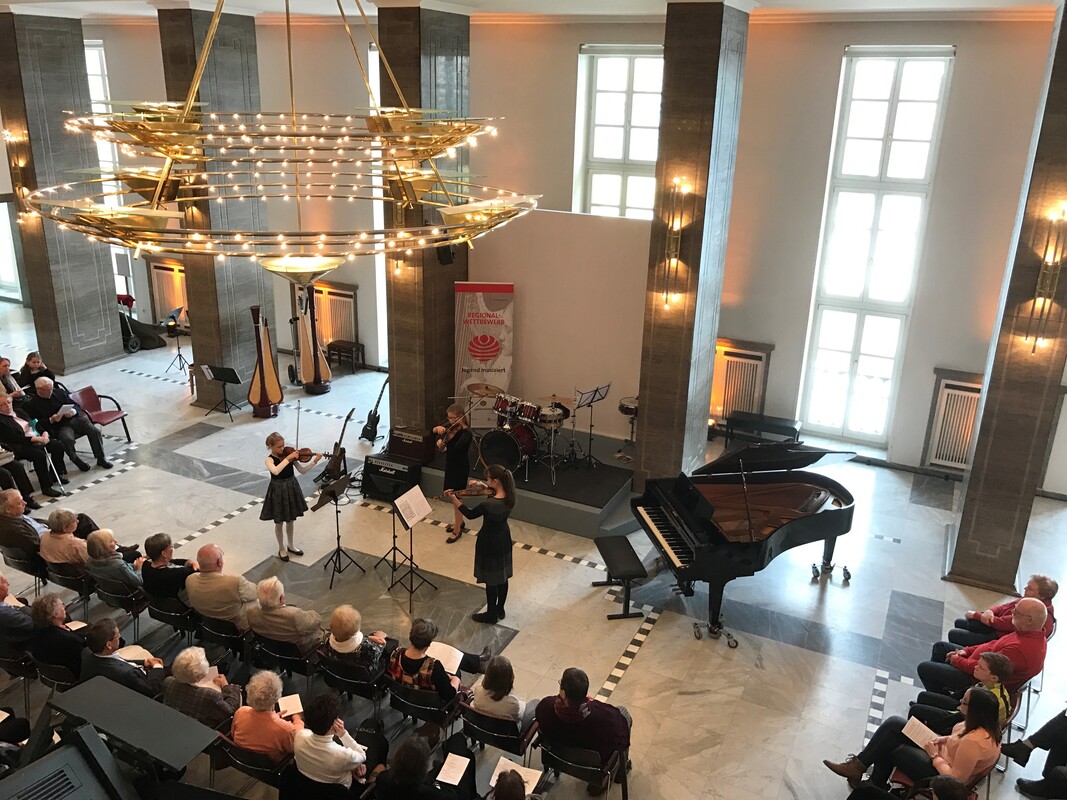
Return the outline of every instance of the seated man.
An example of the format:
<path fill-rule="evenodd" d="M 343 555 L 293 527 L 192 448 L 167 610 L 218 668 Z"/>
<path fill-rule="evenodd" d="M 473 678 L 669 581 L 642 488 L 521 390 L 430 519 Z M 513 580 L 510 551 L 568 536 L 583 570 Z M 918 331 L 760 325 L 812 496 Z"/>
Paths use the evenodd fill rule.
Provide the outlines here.
<path fill-rule="evenodd" d="M 177 599 L 184 603 L 188 602 L 185 586 L 187 578 L 198 570 L 198 564 L 194 561 L 173 558 L 173 548 L 171 539 L 166 533 L 157 533 L 147 538 L 145 542 L 146 561 L 142 563 L 141 574 L 144 591 L 152 597 Z"/>
<path fill-rule="evenodd" d="M 17 645 L 22 644 L 34 638 L 35 632 L 29 606 L 15 598 L 11 598 L 10 602 L 4 600 L 10 596 L 11 588 L 10 583 L 4 574 L 0 572 L 0 645 Z"/>
<path fill-rule="evenodd" d="M 164 694 L 163 699 L 164 704 L 187 715 L 209 727 L 215 728 L 232 717 L 241 704 L 242 694 L 240 685 L 229 684 L 225 675 L 219 674 L 212 679 L 208 679 L 210 667 L 203 647 L 188 647 L 177 654 L 171 665 L 171 676 L 165 679 L 163 687 Z"/>
<path fill-rule="evenodd" d="M 15 458 L 30 461 L 34 467 L 42 493 L 52 497 L 58 497 L 63 494 L 54 488 L 54 478 L 49 462 L 49 456 L 61 483 L 67 483 L 64 457 L 65 451 L 62 442 L 50 439 L 47 433 L 38 434 L 29 426 L 29 419 L 22 413 L 17 414 L 13 408 L 11 396 L 0 393 L 0 444 L 14 454 Z"/>
<path fill-rule="evenodd" d="M 259 605 L 249 609 L 247 619 L 253 632 L 262 636 L 279 641 L 294 643 L 303 655 L 313 650 L 321 643 L 323 636 L 320 616 L 317 612 L 285 605 L 284 586 L 277 577 L 269 577 L 259 582 L 256 588 Z"/>
<path fill-rule="evenodd" d="M 149 697 L 154 697 L 160 692 L 165 676 L 162 660 L 154 657 L 145 659 L 143 668 L 119 656 L 117 652 L 121 647 L 120 631 L 113 619 L 105 618 L 92 624 L 86 631 L 86 649 L 82 654 L 81 677 L 83 681 L 101 675 Z"/>
<path fill-rule="evenodd" d="M 40 552 L 43 538 L 51 530 L 46 521 L 33 518 L 26 514 L 26 504 L 18 490 L 0 490 L 0 546 L 18 548 L 29 554 Z M 71 532 L 75 536 L 80 535 L 82 539 L 91 531 L 96 529 L 96 523 L 85 514 L 75 515 L 75 526 Z M 60 563 L 59 559 L 53 562 Z"/>
<path fill-rule="evenodd" d="M 31 418 L 36 418 L 39 431 L 61 442 L 72 463 L 82 471 L 88 471 L 91 467 L 78 456 L 75 444 L 78 437 L 87 436 L 97 465 L 108 470 L 114 465 L 107 460 L 100 431 L 83 410 L 73 401 L 65 390 L 55 386 L 52 379 L 42 376 L 34 380 L 34 393 L 29 396 L 24 407 Z M 73 407 L 64 411 L 67 406 Z"/>
<path fill-rule="evenodd" d="M 1047 613 L 1043 602 L 1035 598 L 1023 598 L 1015 606 L 1012 617 L 1015 631 L 986 643 L 964 648 L 949 642 L 937 642 L 932 649 L 931 660 L 919 664 L 917 669 L 919 678 L 926 690 L 940 694 L 967 689 L 974 683 L 974 669 L 980 655 L 985 652 L 1001 652 L 1012 662 L 1012 678 L 1004 684 L 1010 694 L 1015 694 L 1020 687 L 1040 672 L 1043 667 L 1047 645 L 1043 629 Z"/>
<path fill-rule="evenodd" d="M 910 705 L 908 716 L 917 718 L 939 735 L 948 736 L 956 724 L 964 721 L 965 715 L 960 705 L 964 692 L 954 692 L 947 696 L 923 690 Z M 1003 653 L 985 652 L 980 655 L 974 670 L 975 685 L 986 689 L 992 693 L 998 702 L 998 721 L 1001 726 L 1005 724 L 1011 712 L 1011 699 L 1003 683 L 1011 678 L 1013 670 L 1010 660 Z"/>
<path fill-rule="evenodd" d="M 1054 798 L 1067 797 L 1067 714 L 1058 712 L 1035 733 L 1023 739 L 1002 745 L 1002 753 L 1013 759 L 1021 766 L 1025 767 L 1035 748 L 1049 751 L 1042 772 L 1042 779 L 1037 781 L 1018 778 L 1016 785 L 1019 791 L 1028 797 L 1041 798 Z"/>
<path fill-rule="evenodd" d="M 572 667 L 564 670 L 560 683 L 559 695 L 542 698 L 537 707 L 536 717 L 541 733 L 547 741 L 556 742 L 565 746 L 596 750 L 600 755 L 605 762 L 615 751 L 622 751 L 624 768 L 629 768 L 627 753 L 630 743 L 631 718 L 626 708 L 613 706 L 588 697 L 589 681 L 585 671 Z M 587 791 L 595 796 L 607 790 L 607 785 L 590 784 Z"/>
<path fill-rule="evenodd" d="M 367 771 L 367 763 L 374 765 L 384 759 L 384 753 L 379 757 L 369 757 L 368 748 L 358 743 L 346 730 L 345 723 L 340 717 L 341 705 L 337 692 L 329 691 L 314 696 L 304 708 L 304 728 L 295 733 L 294 748 L 296 766 L 303 775 L 314 781 L 327 784 L 339 784 L 351 790 L 354 777 L 363 777 Z M 357 794 L 362 792 L 362 786 L 357 786 Z"/>
<path fill-rule="evenodd" d="M 1045 604 L 1047 611 L 1047 616 L 1043 631 L 1046 638 L 1051 635 L 1055 621 L 1052 601 L 1058 591 L 1058 584 L 1054 579 L 1042 574 L 1033 574 L 1029 579 L 1024 589 L 1022 598 L 1018 598 L 983 611 L 972 610 L 966 612 L 964 617 L 955 620 L 954 627 L 948 634 L 947 638 L 949 642 L 965 647 L 986 642 L 1014 631 L 1011 618 L 1012 612 L 1020 600 L 1024 598 L 1037 598 Z"/>
<path fill-rule="evenodd" d="M 11 458 L 0 467 L 0 489 L 17 489 L 25 502 L 28 509 L 38 510 L 42 507 L 33 497 L 33 488 L 25 469 L 20 461 L 16 459 L 10 451 L 0 447 L 0 458 Z"/>
<path fill-rule="evenodd" d="M 196 560 L 200 568 L 199 572 L 188 576 L 185 586 L 190 606 L 204 617 L 229 621 L 235 624 L 241 632 L 249 631 L 248 611 L 258 605 L 256 586 L 241 575 L 227 575 L 223 573 L 223 550 L 216 545 L 208 543 L 199 549 Z"/>

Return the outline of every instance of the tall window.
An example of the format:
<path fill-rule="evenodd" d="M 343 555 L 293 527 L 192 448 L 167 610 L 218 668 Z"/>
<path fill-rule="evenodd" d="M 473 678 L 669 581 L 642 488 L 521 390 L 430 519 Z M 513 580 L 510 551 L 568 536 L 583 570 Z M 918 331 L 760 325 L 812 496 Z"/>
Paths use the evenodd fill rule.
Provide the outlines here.
<path fill-rule="evenodd" d="M 585 213 L 652 219 L 655 192 L 655 167 L 657 162 L 663 62 L 661 46 L 608 47 L 584 46 L 580 54 L 578 123 L 576 130 L 575 208 Z"/>
<path fill-rule="evenodd" d="M 886 442 L 900 370 L 901 352 L 911 306 L 952 59 L 951 47 L 872 51 L 851 47 L 846 54 L 826 211 L 824 221 L 802 411 L 808 429 L 848 438 Z"/>

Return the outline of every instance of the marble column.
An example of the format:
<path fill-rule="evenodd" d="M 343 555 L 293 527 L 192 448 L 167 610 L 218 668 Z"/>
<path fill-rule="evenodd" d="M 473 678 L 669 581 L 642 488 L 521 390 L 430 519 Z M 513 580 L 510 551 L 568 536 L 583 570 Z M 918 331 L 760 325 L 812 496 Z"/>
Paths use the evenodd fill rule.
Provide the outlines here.
<path fill-rule="evenodd" d="M 1059 7 L 1049 55 L 1047 96 L 1036 123 L 1030 160 L 1031 174 L 1021 196 L 1014 245 L 1001 289 L 998 317 L 988 355 L 972 464 L 964 479 L 961 511 L 950 548 L 948 579 L 1005 592 L 1015 592 L 1017 573 L 1034 499 L 1046 461 L 1046 452 L 1054 432 L 1054 423 L 1067 356 L 1067 279 L 1059 281 L 1043 339 L 1034 350 L 1031 318 L 1038 277 L 1045 255 L 1050 216 L 1067 210 L 1067 40 L 1059 36 L 1063 7 Z"/>
<path fill-rule="evenodd" d="M 640 491 L 645 479 L 687 473 L 703 463 L 709 403 L 739 124 L 748 23 L 748 14 L 720 3 L 668 3 L 664 47 L 664 68 L 656 201 L 651 234 L 640 377 L 640 413 L 638 423 L 635 486 Z M 665 283 L 665 254 L 672 203 L 670 188 L 677 177 L 691 188 L 674 213 L 681 220 L 677 274 L 669 290 Z"/>
<path fill-rule="evenodd" d="M 277 279 L 247 259 L 229 259 L 221 263 L 209 256 L 183 255 L 194 363 L 232 367 L 246 383 L 255 369 L 257 352 L 250 307 L 257 304 L 276 330 L 280 325 L 274 314 L 272 282 Z M 259 111 L 260 102 L 255 23 L 251 16 L 223 14 L 197 95 L 205 111 Z M 186 9 L 160 9 L 158 15 L 167 97 L 171 101 L 185 101 L 212 16 L 211 12 Z M 187 210 L 187 224 L 214 229 L 265 229 L 265 214 L 259 203 L 204 203 Z M 196 406 L 211 408 L 222 398 L 219 386 L 198 376 Z M 247 386 L 229 389 L 229 399 L 244 402 Z"/>
<path fill-rule="evenodd" d="M 82 29 L 80 20 L 0 13 L 0 114 L 12 139 L 8 144 L 9 166 L 16 194 L 72 180 L 74 170 L 100 168 L 94 143 L 89 135 L 72 135 L 63 129 L 70 110 L 89 111 L 90 101 Z M 25 291 L 33 311 L 38 347 L 46 363 L 57 373 L 66 374 L 123 356 L 113 268 L 109 248 L 70 231 L 60 231 L 54 223 L 24 214 L 18 228 L 24 267 Z M 3 353 L 18 365 L 26 353 Z"/>
<path fill-rule="evenodd" d="M 455 247 L 452 263 L 443 263 L 436 250 L 423 251 L 399 260 L 389 260 L 387 271 L 388 345 L 390 380 L 390 416 L 392 424 L 426 431 L 441 419 L 454 391 L 454 282 L 467 280 L 467 247 Z M 389 60 L 408 106 L 444 110 L 457 115 L 468 115 L 469 81 L 469 17 L 414 7 L 379 7 L 378 33 L 383 55 Z M 418 206 L 404 211 L 395 222 L 408 226 L 435 225 L 441 222 L 433 208 Z M 400 99 L 382 69 L 380 100 L 384 105 L 400 105 Z"/>

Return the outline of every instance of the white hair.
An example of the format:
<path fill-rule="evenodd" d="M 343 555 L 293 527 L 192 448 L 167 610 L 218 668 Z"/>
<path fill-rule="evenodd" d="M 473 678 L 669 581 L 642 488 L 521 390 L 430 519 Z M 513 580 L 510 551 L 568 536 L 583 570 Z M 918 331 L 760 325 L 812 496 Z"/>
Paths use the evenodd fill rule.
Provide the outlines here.
<path fill-rule="evenodd" d="M 179 682 L 193 685 L 207 676 L 209 669 L 209 665 L 204 648 L 195 646 L 184 649 L 175 657 L 171 667 L 172 676 Z"/>
<path fill-rule="evenodd" d="M 261 580 L 257 585 L 257 594 L 261 607 L 269 609 L 273 609 L 280 608 L 282 604 L 282 598 L 284 594 L 284 586 L 276 576 L 272 576 Z"/>
<path fill-rule="evenodd" d="M 269 671 L 259 671 L 252 676 L 246 685 L 246 694 L 248 705 L 256 711 L 269 711 L 273 710 L 282 693 L 282 683 L 280 678 L 276 673 Z"/>
<path fill-rule="evenodd" d="M 45 376 L 41 376 L 36 378 L 34 382 L 34 386 L 53 386 L 55 381 Z"/>

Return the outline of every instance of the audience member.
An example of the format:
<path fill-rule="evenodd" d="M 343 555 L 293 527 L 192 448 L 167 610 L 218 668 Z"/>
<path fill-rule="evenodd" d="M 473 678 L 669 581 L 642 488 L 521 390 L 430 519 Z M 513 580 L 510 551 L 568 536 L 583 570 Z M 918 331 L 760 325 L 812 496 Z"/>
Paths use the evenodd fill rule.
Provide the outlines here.
<path fill-rule="evenodd" d="M 487 800 L 540 800 L 540 795 L 527 795 L 524 782 L 520 773 L 514 770 L 509 769 L 501 771 L 497 778 L 497 782 Z"/>
<path fill-rule="evenodd" d="M 14 409 L 10 395 L 0 394 L 0 444 L 14 454 L 15 458 L 30 461 L 34 468 L 42 493 L 51 497 L 59 497 L 63 493 L 54 488 L 54 478 L 58 478 L 60 483 L 68 483 L 66 476 L 65 451 L 62 442 L 50 439 L 47 433 L 36 434 L 29 423 L 29 418 L 21 411 L 17 413 Z M 53 466 L 55 470 L 55 476 L 51 471 Z"/>
<path fill-rule="evenodd" d="M 113 464 L 107 460 L 100 431 L 80 406 L 74 402 L 66 390 L 54 385 L 54 380 L 46 376 L 35 378 L 33 392 L 26 400 L 25 409 L 37 422 L 38 430 L 61 442 L 72 463 L 82 471 L 88 471 L 91 466 L 79 457 L 76 448 L 76 439 L 84 436 L 89 439 L 90 446 L 97 465 L 105 469 L 111 469 Z"/>
<path fill-rule="evenodd" d="M 171 537 L 165 533 L 156 533 L 146 539 L 145 544 L 146 559 L 141 568 L 141 575 L 144 591 L 152 597 L 177 599 L 183 602 L 188 603 L 187 593 L 185 587 L 187 578 L 198 570 L 197 562 L 173 558 L 173 549 Z"/>
<path fill-rule="evenodd" d="M 10 597 L 11 589 L 10 584 L 6 576 L 0 571 L 0 645 L 21 644 L 35 637 L 35 630 L 29 607 L 25 603 L 13 598 L 11 603 L 4 600 Z"/>
<path fill-rule="evenodd" d="M 228 575 L 223 573 L 224 561 L 222 548 L 213 544 L 206 544 L 199 549 L 196 558 L 200 571 L 188 576 L 185 585 L 189 603 L 201 616 L 233 622 L 242 633 L 250 628 L 247 617 L 249 609 L 257 606 L 256 586 L 241 575 Z"/>
<path fill-rule="evenodd" d="M 1024 589 L 1022 598 L 1017 598 L 984 611 L 971 610 L 966 612 L 965 616 L 955 620 L 954 628 L 948 632 L 947 641 L 964 647 L 984 643 L 1012 632 L 1014 628 L 1012 621 L 1012 612 L 1020 600 L 1024 598 L 1035 598 L 1040 600 L 1046 605 L 1047 615 L 1043 630 L 1046 638 L 1051 635 L 1055 621 L 1052 601 L 1058 592 L 1058 583 L 1048 576 L 1041 574 L 1033 574 L 1029 579 Z"/>
<path fill-rule="evenodd" d="M 304 728 L 303 716 L 298 713 L 289 719 L 282 718 L 275 707 L 282 696 L 282 681 L 276 673 L 269 671 L 261 671 L 254 674 L 245 686 L 247 704 L 237 709 L 233 716 L 231 737 L 236 744 L 245 749 L 266 754 L 275 762 L 279 762 L 294 751 L 294 741 L 296 733 Z"/>
<path fill-rule="evenodd" d="M 26 718 L 16 716 L 14 710 L 10 707 L 4 707 L 0 709 L 6 715 L 0 722 L 0 742 L 10 745 L 17 745 L 29 738 L 31 730 L 30 721 Z"/>
<path fill-rule="evenodd" d="M 598 701 L 588 696 L 589 682 L 587 674 L 579 668 L 572 667 L 564 670 L 560 683 L 559 695 L 544 697 L 536 707 L 536 717 L 541 735 L 548 741 L 568 746 L 596 750 L 600 755 L 605 762 L 616 750 L 623 753 L 623 768 L 629 768 L 628 753 L 632 720 L 627 709 Z M 608 785 L 590 784 L 587 790 L 594 796 L 605 792 Z"/>
<path fill-rule="evenodd" d="M 44 560 L 52 564 L 72 564 L 81 567 L 83 573 L 88 571 L 89 557 L 86 541 L 74 535 L 79 523 L 77 515 L 68 509 L 61 508 L 52 511 L 48 518 L 48 531 L 40 538 L 40 554 Z"/>
<path fill-rule="evenodd" d="M 477 796 L 474 758 L 461 734 L 455 734 L 446 741 L 443 747 L 446 756 L 451 753 L 468 758 L 466 768 L 458 784 L 454 785 L 436 781 L 438 767 L 431 768 L 429 744 L 423 736 L 412 735 L 399 745 L 387 768 L 377 776 L 374 792 L 376 800 L 471 800 Z"/>
<path fill-rule="evenodd" d="M 89 572 L 96 581 L 104 580 L 116 582 L 132 590 L 142 588 L 142 580 L 140 569 L 145 559 L 139 555 L 131 564 L 125 560 L 111 529 L 101 529 L 90 533 L 85 543 L 90 560 L 88 566 Z"/>
<path fill-rule="evenodd" d="M 914 716 L 940 735 L 947 735 L 955 725 L 965 719 L 959 704 L 964 692 L 953 692 L 950 696 L 927 691 L 922 691 L 911 705 L 908 714 L 909 719 Z M 1010 660 L 1002 653 L 985 652 L 980 655 L 974 670 L 975 685 L 990 691 L 998 700 L 998 723 L 1003 727 L 1011 711 L 1011 699 L 1004 685 L 1004 681 L 1009 680 L 1013 670 Z"/>
<path fill-rule="evenodd" d="M 17 379 L 17 373 L 12 373 L 10 359 L 6 357 L 0 357 L 0 391 L 11 396 L 16 407 L 25 402 L 26 392 L 23 388 L 19 386 Z"/>
<path fill-rule="evenodd" d="M 329 623 L 330 634 L 320 648 L 320 653 L 325 657 L 348 665 L 362 667 L 373 676 L 383 665 L 383 655 L 387 660 L 399 644 L 396 639 L 391 639 L 382 631 L 377 631 L 365 636 L 361 630 L 361 617 L 360 612 L 347 603 L 337 607 L 332 614 Z"/>
<path fill-rule="evenodd" d="M 895 715 L 884 721 L 861 752 L 839 763 L 822 761 L 830 770 L 847 779 L 851 787 L 858 785 L 867 770 L 871 769 L 870 784 L 884 789 L 894 768 L 899 769 L 915 782 L 939 774 L 948 775 L 968 784 L 995 764 L 1000 754 L 1000 732 L 997 720 L 997 700 L 989 690 L 975 687 L 967 690 L 960 704 L 964 711 L 965 719 L 953 728 L 951 735 L 938 737 L 921 749 L 903 734 L 904 718 Z"/>
<path fill-rule="evenodd" d="M 34 601 L 31 608 L 31 615 L 38 634 L 28 643 L 27 648 L 32 655 L 44 663 L 65 667 L 76 677 L 80 677 L 83 654 L 86 646 L 86 639 L 82 628 L 78 631 L 73 630 L 65 623 L 68 617 L 66 607 L 58 594 L 50 593 L 41 596 Z"/>
<path fill-rule="evenodd" d="M 379 748 L 388 748 L 383 736 L 372 744 L 361 744 L 348 733 L 344 721 L 340 718 L 341 702 L 336 692 L 330 691 L 315 695 L 304 708 L 304 728 L 296 732 L 294 740 L 295 763 L 300 772 L 311 780 L 328 784 L 339 784 L 351 790 L 354 778 L 365 778 L 369 764 L 371 769 L 385 760 L 386 753 Z"/>
<path fill-rule="evenodd" d="M 154 697 L 160 692 L 165 675 L 162 660 L 154 657 L 145 659 L 143 669 L 124 659 L 116 653 L 121 648 L 121 637 L 116 623 L 111 618 L 105 618 L 89 626 L 86 633 L 87 650 L 82 653 L 81 677 L 83 681 L 101 675 L 149 697 Z"/>
<path fill-rule="evenodd" d="M 44 376 L 54 381 L 56 376 L 44 363 L 38 351 L 31 351 L 27 355 L 23 365 L 17 374 L 18 385 L 28 390 L 33 386 L 35 380 L 39 377 Z"/>
<path fill-rule="evenodd" d="M 1020 792 L 1030 797 L 1045 798 L 1056 798 L 1067 797 L 1067 713 L 1058 712 L 1036 732 L 1023 739 L 1002 745 L 1002 752 L 1025 768 L 1035 748 L 1048 751 L 1040 780 L 1017 779 L 1017 787 Z"/>
<path fill-rule="evenodd" d="M 247 618 L 250 628 L 257 634 L 277 641 L 293 643 L 303 655 L 311 652 L 322 642 L 323 634 L 320 615 L 316 611 L 303 609 L 285 604 L 284 586 L 276 575 L 262 580 L 257 584 L 256 592 L 259 603 L 248 610 Z"/>
<path fill-rule="evenodd" d="M 455 697 L 461 685 L 459 675 L 448 675 L 440 661 L 427 654 L 428 649 L 437 635 L 438 627 L 431 619 L 417 618 L 412 623 L 409 635 L 410 647 L 395 649 L 390 659 L 389 674 L 393 680 L 403 685 L 422 690 L 436 691 L 442 701 L 449 702 Z M 487 646 L 480 656 L 464 652 L 460 663 L 459 672 L 482 672 L 491 652 Z"/>
<path fill-rule="evenodd" d="M 1044 602 L 1034 598 L 1023 598 L 1016 605 L 1012 613 L 1014 632 L 985 643 L 964 648 L 946 641 L 936 643 L 932 649 L 931 660 L 919 664 L 917 669 L 919 678 L 926 690 L 945 695 L 953 690 L 962 690 L 974 684 L 974 668 L 982 652 L 1000 652 L 1008 657 L 1013 667 L 1011 679 L 1004 684 L 1010 694 L 1016 693 L 1021 686 L 1041 671 L 1046 653 L 1046 639 L 1042 630 L 1047 614 Z"/>
<path fill-rule="evenodd" d="M 171 675 L 165 678 L 163 685 L 163 700 L 164 704 L 179 711 L 214 729 L 231 718 L 241 704 L 242 694 L 240 686 L 229 684 L 225 675 L 219 674 L 209 679 L 210 666 L 203 647 L 188 647 L 177 654 L 171 665 Z"/>
<path fill-rule="evenodd" d="M 508 658 L 497 654 L 488 660 L 482 680 L 472 689 L 473 697 L 471 706 L 479 712 L 495 717 L 512 720 L 520 725 L 520 731 L 525 731 L 533 720 L 536 706 L 513 694 L 515 676 L 511 663 Z"/>
<path fill-rule="evenodd" d="M 26 504 L 18 490 L 8 489 L 0 492 L 0 546 L 19 549 L 29 557 L 40 552 L 40 536 L 47 531 L 47 527 L 25 514 Z"/>
<path fill-rule="evenodd" d="M 971 793 L 964 784 L 956 779 L 945 775 L 939 775 L 930 779 L 928 786 L 931 793 L 931 800 L 967 800 Z M 847 800 L 895 800 L 900 797 L 900 793 L 893 793 L 869 783 L 864 782 L 848 795 Z"/>

